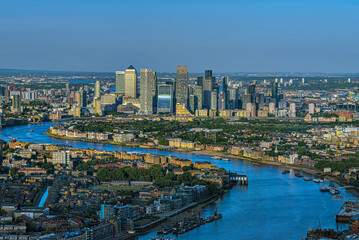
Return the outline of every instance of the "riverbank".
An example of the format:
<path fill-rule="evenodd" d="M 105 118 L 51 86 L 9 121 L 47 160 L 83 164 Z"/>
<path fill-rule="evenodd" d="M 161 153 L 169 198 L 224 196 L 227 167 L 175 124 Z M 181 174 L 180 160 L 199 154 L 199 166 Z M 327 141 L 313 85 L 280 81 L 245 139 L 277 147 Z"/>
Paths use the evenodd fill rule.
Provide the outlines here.
<path fill-rule="evenodd" d="M 271 161 L 266 161 L 235 155 L 230 154 L 225 152 L 219 152 L 211 150 L 201 150 L 197 151 L 179 148 L 171 149 L 170 150 L 159 146 L 152 146 L 144 145 L 129 143 L 120 143 L 108 140 L 107 141 L 101 140 L 81 139 L 69 137 L 60 136 L 56 135 L 46 132 L 45 134 L 50 137 L 58 139 L 74 141 L 79 141 L 97 143 L 108 144 L 137 148 L 135 147 L 150 149 L 154 149 L 170 151 L 179 152 L 190 152 L 188 153 L 203 155 L 212 157 L 217 156 L 225 158 L 229 158 L 248 162 L 253 164 L 264 165 L 268 165 L 280 167 L 287 169 L 292 169 L 296 171 L 303 172 L 320 178 L 324 178 L 337 184 L 343 187 L 348 185 L 346 181 L 338 177 L 328 175 L 317 169 L 298 165 L 289 165 L 277 162 Z M 345 189 L 359 199 L 359 189 L 353 188 Z"/>
<path fill-rule="evenodd" d="M 105 144 L 109 144 L 119 146 L 130 147 L 135 148 L 154 149 L 169 151 L 174 151 L 174 149 L 170 148 L 163 147 L 159 146 L 154 146 L 146 145 L 135 143 L 128 143 L 118 142 L 107 140 L 99 140 L 80 138 L 82 139 L 72 137 L 60 136 L 53 134 L 52 134 L 47 131 L 46 133 L 45 131 L 45 135 L 56 139 L 73 141 L 84 142 L 96 143 Z"/>
<path fill-rule="evenodd" d="M 193 151 L 190 153 L 211 156 L 217 156 L 227 158 L 235 159 L 249 162 L 249 163 L 262 165 L 270 165 L 279 167 L 283 167 L 285 169 L 292 169 L 299 172 L 303 172 L 318 178 L 323 178 L 333 182 L 341 186 L 341 187 L 348 186 L 348 184 L 344 179 L 326 174 L 325 174 L 321 171 L 317 169 L 298 165 L 289 165 L 277 162 L 267 161 L 262 161 L 257 159 L 253 159 L 241 156 L 234 155 L 222 152 L 218 152 L 210 150 L 203 150 L 201 151 Z M 359 189 L 355 188 L 349 188 L 345 190 L 352 194 L 356 197 L 359 198 Z"/>

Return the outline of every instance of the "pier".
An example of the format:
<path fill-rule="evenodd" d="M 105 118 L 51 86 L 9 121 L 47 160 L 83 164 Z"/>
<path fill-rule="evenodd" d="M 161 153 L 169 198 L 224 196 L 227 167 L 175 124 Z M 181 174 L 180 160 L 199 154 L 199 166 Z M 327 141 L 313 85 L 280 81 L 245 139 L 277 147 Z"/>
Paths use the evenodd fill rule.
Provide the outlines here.
<path fill-rule="evenodd" d="M 248 179 L 246 175 L 240 175 L 236 173 L 230 173 L 230 181 L 234 181 L 238 183 L 236 184 L 244 185 L 248 185 Z"/>

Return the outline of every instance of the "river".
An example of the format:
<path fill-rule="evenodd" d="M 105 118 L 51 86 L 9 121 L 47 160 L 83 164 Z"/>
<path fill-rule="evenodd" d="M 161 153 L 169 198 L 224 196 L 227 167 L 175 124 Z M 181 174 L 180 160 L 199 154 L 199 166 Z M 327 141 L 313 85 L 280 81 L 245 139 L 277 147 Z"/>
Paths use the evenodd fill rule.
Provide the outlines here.
<path fill-rule="evenodd" d="M 327 186 L 330 182 L 326 181 L 320 185 L 312 182 L 306 182 L 301 178 L 295 177 L 293 172 L 286 175 L 281 174 L 282 168 L 274 166 L 256 166 L 240 160 L 225 161 L 215 160 L 210 157 L 190 153 L 161 151 L 156 149 L 148 149 L 125 147 L 94 143 L 54 139 L 44 135 L 48 128 L 56 123 L 47 122 L 39 124 L 19 126 L 0 130 L 0 137 L 7 141 L 14 137 L 21 141 L 28 142 L 60 144 L 65 144 L 80 148 L 96 148 L 101 149 L 134 152 L 148 152 L 166 155 L 174 155 L 196 161 L 210 161 L 220 167 L 243 174 L 247 174 L 250 184 L 246 187 L 237 186 L 215 203 L 205 208 L 205 214 L 211 215 L 217 207 L 224 216 L 221 220 L 206 224 L 190 232 L 180 235 L 179 239 L 196 239 L 203 240 L 226 239 L 248 239 L 252 240 L 265 239 L 299 239 L 304 238 L 309 227 L 317 227 L 338 229 L 334 217 L 342 205 L 342 201 L 334 200 L 329 193 L 323 193 L 319 191 L 319 186 Z M 353 199 L 352 195 L 340 189 L 345 199 Z M 146 240 L 155 235 L 153 232 L 145 236 L 140 237 L 140 240 Z M 343 229 L 347 227 L 342 225 L 338 228 Z M 30 132 L 31 128 L 35 131 Z"/>

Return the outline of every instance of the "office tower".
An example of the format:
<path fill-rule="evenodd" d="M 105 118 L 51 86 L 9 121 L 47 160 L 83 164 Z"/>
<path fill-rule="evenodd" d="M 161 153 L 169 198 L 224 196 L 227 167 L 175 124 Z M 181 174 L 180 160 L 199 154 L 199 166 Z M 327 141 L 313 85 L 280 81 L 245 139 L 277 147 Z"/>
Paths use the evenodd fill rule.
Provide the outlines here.
<path fill-rule="evenodd" d="M 305 82 L 305 78 L 302 78 L 302 84 L 306 83 Z"/>
<path fill-rule="evenodd" d="M 173 89 L 173 85 L 171 84 L 165 83 L 161 83 L 157 85 L 158 91 L 157 108 L 157 112 L 160 113 L 173 113 Z"/>
<path fill-rule="evenodd" d="M 214 78 L 212 75 L 212 70 L 205 70 L 205 76 L 203 80 L 203 108 L 210 109 L 211 109 L 211 93 L 213 89 Z"/>
<path fill-rule="evenodd" d="M 135 69 L 131 64 L 126 70 L 125 73 L 125 96 L 131 97 L 132 98 L 136 98 L 137 96 L 137 73 Z"/>
<path fill-rule="evenodd" d="M 225 110 L 226 108 L 226 103 L 224 91 L 221 91 L 218 95 L 218 109 L 221 110 Z"/>
<path fill-rule="evenodd" d="M 256 102 L 255 99 L 256 89 L 256 85 L 254 84 L 249 84 L 251 85 L 248 85 L 247 92 L 248 96 L 249 94 L 251 98 L 250 102 L 252 103 L 255 103 Z"/>
<path fill-rule="evenodd" d="M 224 107 L 223 109 L 227 109 L 228 107 L 228 76 L 224 77 L 222 79 L 223 97 Z"/>
<path fill-rule="evenodd" d="M 116 93 L 118 94 L 125 95 L 125 71 L 116 71 Z"/>
<path fill-rule="evenodd" d="M 153 112 L 153 93 L 152 89 L 153 84 L 154 74 L 152 69 L 141 69 L 140 72 L 140 96 L 141 112 L 144 114 L 152 114 Z"/>
<path fill-rule="evenodd" d="M 203 76 L 199 76 L 201 77 L 197 77 L 197 86 L 202 86 L 203 88 Z"/>
<path fill-rule="evenodd" d="M 205 70 L 205 79 L 211 79 L 212 77 L 212 70 Z"/>
<path fill-rule="evenodd" d="M 214 110 L 218 110 L 218 94 L 217 90 L 214 90 L 210 92 L 211 94 L 210 109 Z"/>
<path fill-rule="evenodd" d="M 348 83 L 351 83 L 351 79 L 349 77 L 348 79 Z"/>
<path fill-rule="evenodd" d="M 100 92 L 101 86 L 100 85 L 100 81 L 97 80 L 95 83 L 95 96 L 93 96 L 97 99 L 100 99 L 101 95 Z"/>
<path fill-rule="evenodd" d="M 239 103 L 238 105 L 239 99 L 239 97 L 238 88 L 234 88 L 236 89 L 229 89 L 228 94 L 228 99 L 229 109 L 235 109 L 239 108 Z"/>
<path fill-rule="evenodd" d="M 278 83 L 276 82 L 272 82 L 271 91 L 271 97 L 276 100 L 278 100 Z"/>
<path fill-rule="evenodd" d="M 153 76 L 152 89 L 152 95 L 153 101 L 152 99 L 153 105 L 153 110 L 156 114 L 157 110 L 157 93 L 158 95 L 157 89 L 158 91 L 157 86 L 157 76 L 156 72 L 153 72 Z"/>
<path fill-rule="evenodd" d="M 203 87 L 201 86 L 196 86 L 193 88 L 193 92 L 195 103 L 196 101 L 196 107 L 198 107 L 194 110 L 201 110 L 203 107 Z"/>
<path fill-rule="evenodd" d="M 247 106 L 247 103 L 252 103 L 252 96 L 249 94 L 245 94 L 243 95 L 242 104 L 244 107 Z"/>
<path fill-rule="evenodd" d="M 83 90 L 81 90 L 80 93 L 80 101 L 79 105 L 82 107 L 86 107 L 87 105 L 87 92 Z"/>
<path fill-rule="evenodd" d="M 17 112 L 21 111 L 21 99 L 20 94 L 16 94 L 11 96 L 12 100 L 12 110 L 13 112 Z"/>
<path fill-rule="evenodd" d="M 176 92 L 176 103 L 179 104 L 184 104 L 186 107 L 188 104 L 188 71 L 186 66 L 178 66 L 177 69 L 177 73 Z"/>

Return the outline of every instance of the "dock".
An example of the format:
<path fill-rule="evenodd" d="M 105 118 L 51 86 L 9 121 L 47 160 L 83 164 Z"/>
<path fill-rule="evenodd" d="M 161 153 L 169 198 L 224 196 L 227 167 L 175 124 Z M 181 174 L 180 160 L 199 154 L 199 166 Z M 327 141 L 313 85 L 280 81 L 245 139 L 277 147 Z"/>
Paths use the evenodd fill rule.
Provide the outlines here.
<path fill-rule="evenodd" d="M 357 201 L 346 201 L 336 215 L 336 222 L 339 223 L 350 223 L 350 222 L 353 216 L 354 217 L 359 215 L 359 202 Z"/>

